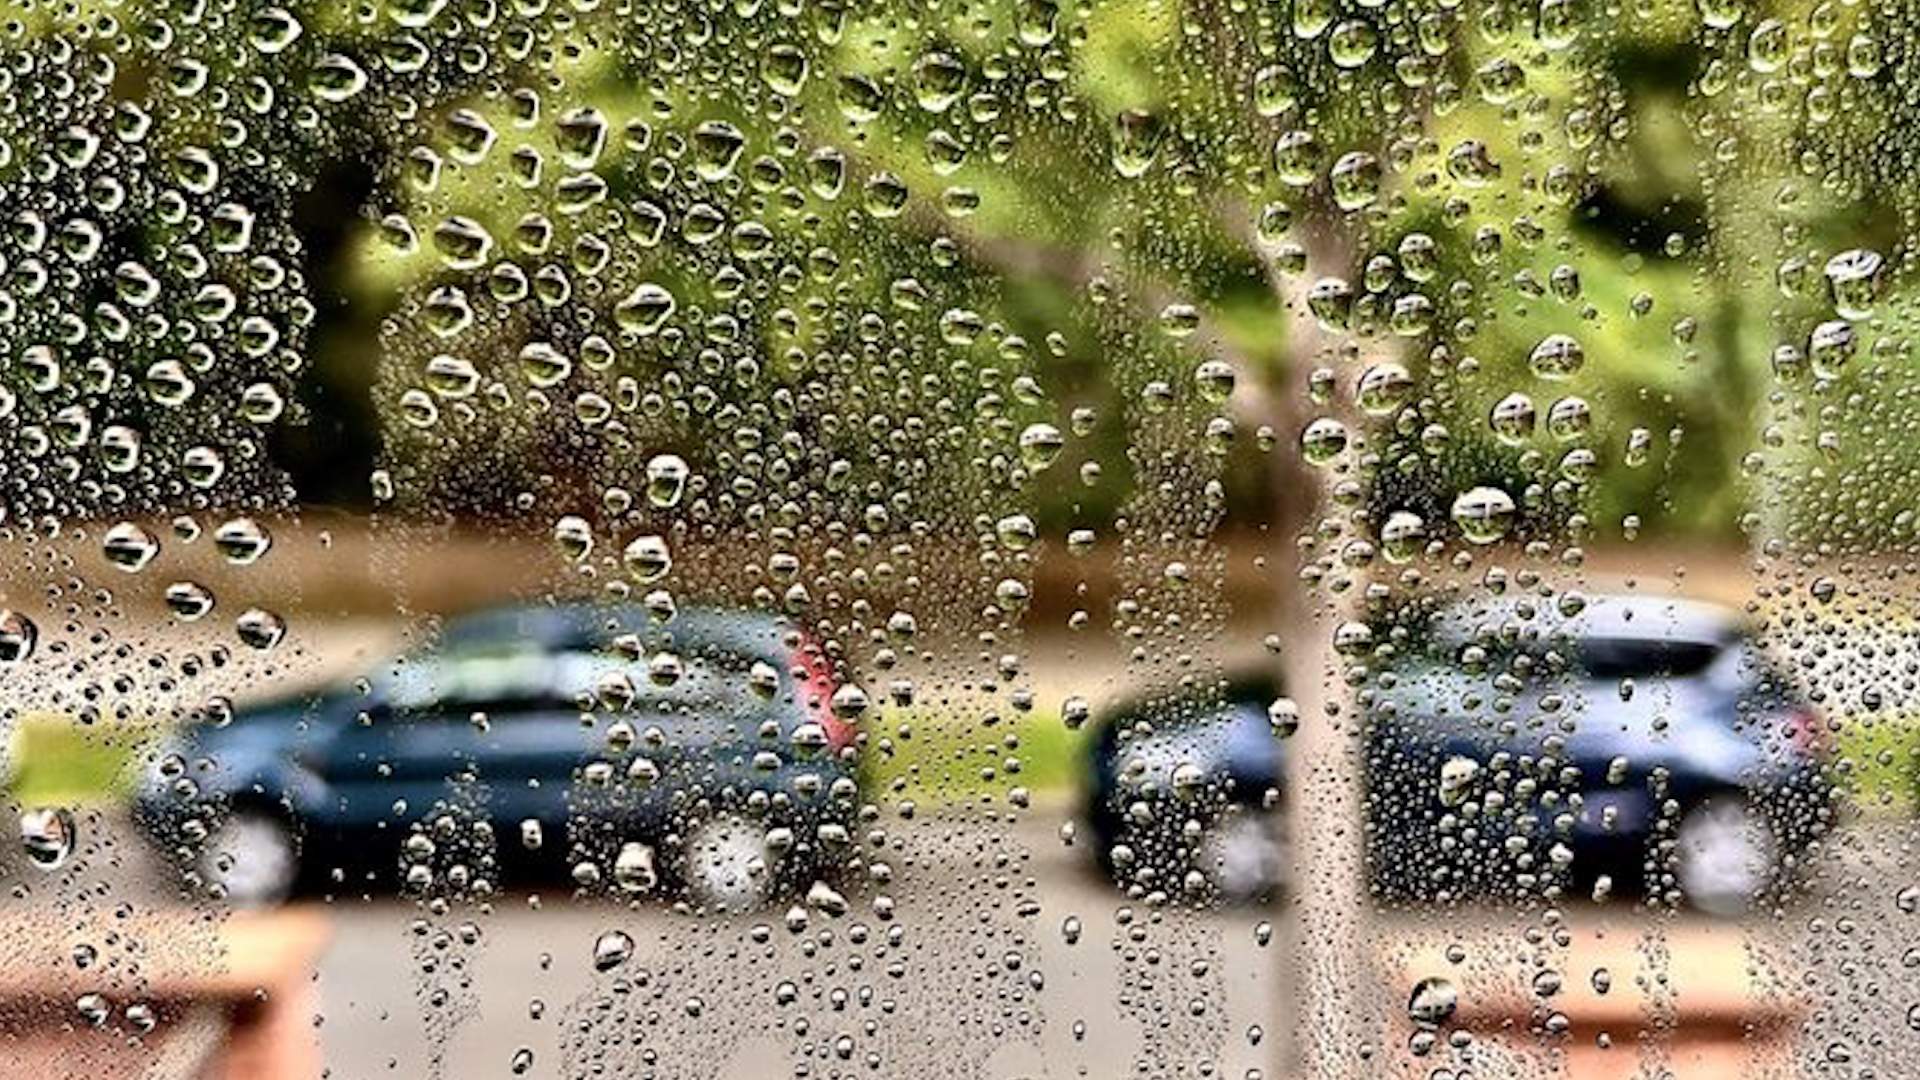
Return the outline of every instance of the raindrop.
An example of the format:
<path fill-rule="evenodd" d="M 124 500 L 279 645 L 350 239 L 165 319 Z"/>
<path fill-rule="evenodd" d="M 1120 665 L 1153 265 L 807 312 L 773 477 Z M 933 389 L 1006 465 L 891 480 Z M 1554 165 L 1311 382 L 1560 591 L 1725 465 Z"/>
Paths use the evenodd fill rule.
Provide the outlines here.
<path fill-rule="evenodd" d="M 29 859 L 44 871 L 56 869 L 65 863 L 73 851 L 78 836 L 74 815 L 64 807 L 40 807 L 24 810 L 19 820 L 23 847 Z"/>
<path fill-rule="evenodd" d="M 622 561 L 628 572 L 634 579 L 644 584 L 651 583 L 662 578 L 671 570 L 672 564 L 671 554 L 665 539 L 658 535 L 645 535 L 632 540 L 622 551 Z"/>
<path fill-rule="evenodd" d="M 674 312 L 677 304 L 673 294 L 661 286 L 650 282 L 639 285 L 615 307 L 615 320 L 622 329 L 640 336 L 647 336 L 657 333 Z"/>
<path fill-rule="evenodd" d="M 1585 358 L 1584 349 L 1575 339 L 1563 334 L 1552 334 L 1540 341 L 1534 348 L 1529 357 L 1529 366 L 1535 375 L 1545 380 L 1556 381 L 1570 378 L 1582 369 Z"/>
<path fill-rule="evenodd" d="M 1849 322 L 1836 320 L 1820 323 L 1811 333 L 1806 354 L 1813 372 L 1820 378 L 1829 380 L 1838 378 L 1853 356 L 1856 346 L 1855 331 Z"/>
<path fill-rule="evenodd" d="M 169 609 L 183 621 L 194 621 L 209 613 L 215 605 L 215 597 L 206 587 L 192 581 L 181 581 L 170 584 L 165 591 L 165 601 Z"/>
<path fill-rule="evenodd" d="M 1023 551 L 1031 547 L 1037 538 L 1037 527 L 1031 516 L 1024 514 L 1014 514 L 1001 518 L 995 525 L 995 534 L 1000 543 L 1010 550 Z"/>
<path fill-rule="evenodd" d="M 606 142 L 608 125 L 605 115 L 593 107 L 578 107 L 560 114 L 556 120 L 556 147 L 562 161 L 571 168 L 581 170 L 592 169 L 600 157 Z"/>
<path fill-rule="evenodd" d="M 1061 712 L 1063 722 L 1069 730 L 1077 730 L 1083 726 L 1091 716 L 1091 707 L 1086 698 L 1077 695 L 1068 697 L 1063 703 Z"/>
<path fill-rule="evenodd" d="M 1381 165 L 1374 155 L 1358 151 L 1345 154 L 1337 160 L 1330 173 L 1330 184 L 1336 206 L 1345 211 L 1357 211 L 1373 203 L 1379 196 L 1381 184 Z"/>
<path fill-rule="evenodd" d="M 567 514 L 556 521 L 553 531 L 554 542 L 563 555 L 572 561 L 583 561 L 591 552 L 594 545 L 592 527 L 584 518 Z"/>
<path fill-rule="evenodd" d="M 0 667 L 9 667 L 23 662 L 33 657 L 38 641 L 38 630 L 36 624 L 27 616 L 9 609 L 0 609 Z"/>
<path fill-rule="evenodd" d="M 1275 736 L 1281 738 L 1288 738 L 1297 733 L 1300 725 L 1300 713 L 1298 705 L 1293 699 L 1286 697 L 1279 697 L 1270 702 L 1267 708 L 1270 732 Z"/>
<path fill-rule="evenodd" d="M 1516 506 L 1511 496 L 1499 488 L 1480 485 L 1457 496 L 1452 507 L 1452 519 L 1470 542 L 1483 545 L 1495 543 L 1504 538 L 1512 526 L 1516 513 Z"/>
<path fill-rule="evenodd" d="M 1449 1020 L 1456 1011 L 1458 1000 L 1457 990 L 1451 981 L 1442 976 L 1428 976 L 1416 983 L 1409 998 L 1408 1015 L 1413 1022 L 1425 1028 L 1437 1027 Z"/>
<path fill-rule="evenodd" d="M 1825 272 L 1835 310 L 1844 318 L 1855 321 L 1870 318 L 1882 285 L 1882 257 L 1871 250 L 1853 249 L 1834 256 L 1826 263 Z"/>
<path fill-rule="evenodd" d="M 215 530 L 213 538 L 214 545 L 229 562 L 235 565 L 249 565 L 257 561 L 271 546 L 271 537 L 265 528 L 252 518 L 243 517 L 233 519 L 223 523 Z"/>
<path fill-rule="evenodd" d="M 647 485 L 646 492 L 649 503 L 658 508 L 672 508 L 680 502 L 689 474 L 689 469 L 685 460 L 675 454 L 659 454 L 650 459 L 646 467 Z"/>
<path fill-rule="evenodd" d="M 103 995 L 96 993 L 86 993 L 77 998 L 75 1004 L 76 1010 L 88 1025 L 96 1028 L 103 1027 L 111 1015 L 111 1006 Z"/>
<path fill-rule="evenodd" d="M 1440 767 L 1438 793 L 1439 801 L 1446 807 L 1457 807 L 1464 801 L 1472 785 L 1479 775 L 1480 769 L 1478 762 L 1471 758 L 1455 755 L 1447 759 Z"/>
<path fill-rule="evenodd" d="M 127 572 L 138 572 L 151 562 L 159 550 L 159 542 L 153 534 L 140 525 L 130 522 L 121 522 L 109 528 L 102 538 L 102 551 L 107 561 Z"/>
<path fill-rule="evenodd" d="M 1030 472 L 1044 471 L 1056 461 L 1064 448 L 1064 439 L 1060 431 L 1053 424 L 1033 423 L 1023 430 L 1018 441 L 1022 462 Z"/>
<path fill-rule="evenodd" d="M 611 930 L 600 934 L 594 943 L 592 960 L 595 971 L 603 973 L 614 969 L 626 963 L 632 956 L 634 949 L 634 941 L 625 931 Z"/>
<path fill-rule="evenodd" d="M 967 71 L 960 60 L 948 53 L 935 51 L 921 56 L 913 65 L 913 84 L 915 100 L 923 110 L 934 114 L 944 113 L 958 100 L 966 85 Z"/>
<path fill-rule="evenodd" d="M 805 54 L 795 46 L 787 44 L 777 44 L 768 49 L 762 60 L 761 77 L 770 89 L 784 97 L 797 97 L 802 90 L 808 75 L 809 63 Z"/>
<path fill-rule="evenodd" d="M 1310 422 L 1301 435 L 1302 456 L 1311 465 L 1326 466 L 1332 463 L 1347 447 L 1349 440 L 1348 430 L 1342 422 L 1330 417 L 1321 417 Z"/>
<path fill-rule="evenodd" d="M 657 882 L 652 849 L 643 844 L 631 841 L 623 844 L 615 860 L 613 874 L 616 885 L 625 892 L 640 893 L 651 891 Z M 596 966 L 600 960 L 596 949 Z"/>
<path fill-rule="evenodd" d="M 707 121 L 698 126 L 693 135 L 693 168 L 696 175 L 710 184 L 724 179 L 732 174 L 746 144 L 746 137 L 736 126 L 723 121 Z"/>
<path fill-rule="evenodd" d="M 251 648 L 262 651 L 271 650 L 279 644 L 286 632 L 286 624 L 279 615 L 258 607 L 245 610 L 236 620 L 235 627 L 237 635 L 241 642 Z"/>
<path fill-rule="evenodd" d="M 1372 416 L 1379 417 L 1388 415 L 1406 404 L 1412 396 L 1416 387 L 1412 376 L 1404 366 L 1393 362 L 1382 362 L 1371 367 L 1361 376 L 1357 390 L 1356 399 L 1362 410 Z"/>
<path fill-rule="evenodd" d="M 1422 517 L 1409 511 L 1397 511 L 1390 514 L 1380 531 L 1382 550 L 1388 561 L 1398 564 L 1409 562 L 1423 550 L 1427 537 L 1426 523 Z"/>
<path fill-rule="evenodd" d="M 1152 114 L 1137 110 L 1128 110 L 1117 114 L 1113 127 L 1112 162 L 1117 173 L 1124 178 L 1136 178 L 1145 174 L 1151 166 L 1158 152 L 1162 135 L 1160 123 Z"/>

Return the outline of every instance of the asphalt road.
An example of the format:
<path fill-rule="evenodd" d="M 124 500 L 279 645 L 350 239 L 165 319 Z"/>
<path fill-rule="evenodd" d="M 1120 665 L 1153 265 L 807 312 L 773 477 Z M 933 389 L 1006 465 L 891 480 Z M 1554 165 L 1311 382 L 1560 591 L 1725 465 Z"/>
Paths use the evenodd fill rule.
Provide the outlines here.
<path fill-rule="evenodd" d="M 585 1075 L 598 1065 L 611 1077 L 734 1077 L 829 1076 L 1033 1078 L 1123 1077 L 1185 1061 L 1184 1075 L 1208 1061 L 1228 1078 L 1275 1071 L 1284 1051 L 1291 982 L 1285 919 L 1264 947 L 1256 942 L 1256 926 L 1282 913 L 1247 909 L 1202 914 L 1155 912 L 1131 906 L 1058 839 L 1057 817 L 1023 821 L 917 822 L 896 841 L 892 919 L 873 914 L 874 890 L 852 897 L 853 909 L 837 919 L 814 910 L 804 931 L 789 929 L 785 908 L 732 919 L 677 913 L 660 904 L 575 903 L 563 894 L 507 897 L 488 910 L 461 903 L 440 914 L 394 899 L 334 905 L 336 935 L 319 973 L 321 1035 L 333 1078 L 509 1076 L 520 1052 L 531 1054 L 527 1076 Z M 631 936 L 633 956 L 611 972 L 594 970 L 595 940 L 612 930 Z"/>
<path fill-rule="evenodd" d="M 1059 814 L 1036 810 L 1011 824 L 988 814 L 890 823 L 886 854 L 894 883 L 850 893 L 845 914 L 809 908 L 804 926 L 790 926 L 786 908 L 729 918 L 676 912 L 659 903 L 577 902 L 563 889 L 439 907 L 394 897 L 325 904 L 333 936 L 316 975 L 313 1025 L 332 1078 L 624 1077 L 1130 1078 L 1330 1075 L 1323 1063 L 1300 1060 L 1294 1022 L 1309 994 L 1333 992 L 1362 1019 L 1367 1077 L 1426 1077 L 1437 1067 L 1497 1075 L 1858 1078 L 1920 1075 L 1920 836 L 1911 820 L 1889 816 L 1852 822 L 1820 853 L 1814 894 L 1735 923 L 1613 904 L 1553 910 L 1412 910 L 1363 916 L 1341 981 L 1306 978 L 1296 897 L 1257 911 L 1166 912 L 1131 903 L 1087 868 L 1083 849 L 1061 844 Z M 138 977 L 128 961 L 197 949 L 205 934 L 170 942 L 124 933 L 134 916 L 179 903 L 166 872 L 110 812 L 82 811 L 75 855 L 51 874 L 5 854 L 7 953 L 22 970 L 69 962 L 61 941 L 77 933 L 102 947 L 104 985 Z M 1446 975 L 1459 989 L 1461 1015 L 1477 1014 L 1475 1041 L 1414 1054 L 1405 1012 L 1409 988 L 1428 974 Z M 611 931 L 631 938 L 631 956 L 607 971 L 595 970 L 595 942 Z M 1700 1024 L 1715 1028 L 1723 1052 L 1688 1040 Z M 1605 971 L 1613 996 L 1601 1000 L 1585 990 Z M 1571 1018 L 1569 1035 L 1546 1034 L 1555 1015 Z M 896 902 L 888 918 L 875 909 L 882 894 Z M 1559 988 L 1538 996 L 1547 974 Z"/>
<path fill-rule="evenodd" d="M 1295 900 L 1213 912 L 1156 911 L 1127 902 L 1058 837 L 1062 816 L 1039 811 L 1021 819 L 919 820 L 892 829 L 893 918 L 877 918 L 870 890 L 838 919 L 813 912 L 804 931 L 789 930 L 784 909 L 726 919 L 677 913 L 659 904 L 618 905 L 518 894 L 485 911 L 460 904 L 442 913 L 396 899 L 335 905 L 336 936 L 319 974 L 321 1036 L 333 1078 L 511 1076 L 516 1053 L 529 1051 L 528 1076 L 721 1077 L 1054 1078 L 1317 1076 L 1330 1071 L 1300 1058 L 1293 1006 L 1309 991 Z M 1912 821 L 1880 817 L 1845 828 L 1821 854 L 1812 895 L 1735 922 L 1616 904 L 1527 911 L 1413 910 L 1365 917 L 1342 993 L 1364 1019 L 1366 1075 L 1424 1077 L 1436 1066 L 1478 1065 L 1482 1076 L 1543 1067 L 1561 1076 L 1900 1076 L 1920 1074 L 1920 860 Z M 1487 1025 L 1507 1039 L 1503 1057 L 1491 1040 L 1414 1055 L 1403 1010 L 1413 981 L 1435 971 L 1457 981 L 1465 1011 L 1511 994 L 1523 1004 Z M 633 938 L 633 957 L 610 973 L 593 970 L 595 940 L 614 929 Z M 1549 999 L 1526 997 L 1540 971 L 1556 973 L 1567 986 Z M 1580 1018 L 1610 1000 L 1624 1010 L 1604 1033 Z M 1586 993 L 1599 971 L 1618 981 L 1611 1000 Z M 1575 1018 L 1570 1036 L 1541 1034 L 1556 1014 Z"/>

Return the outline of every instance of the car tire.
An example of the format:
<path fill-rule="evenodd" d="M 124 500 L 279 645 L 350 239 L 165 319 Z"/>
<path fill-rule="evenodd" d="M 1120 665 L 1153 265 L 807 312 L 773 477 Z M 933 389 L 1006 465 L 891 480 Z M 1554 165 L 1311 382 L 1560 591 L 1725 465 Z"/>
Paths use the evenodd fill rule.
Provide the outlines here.
<path fill-rule="evenodd" d="M 766 847 L 764 834 L 750 822 L 729 816 L 715 817 L 695 827 L 685 838 L 679 875 L 689 901 L 712 912 L 739 913 L 760 909 L 772 901 L 775 885 L 771 854 Z"/>
<path fill-rule="evenodd" d="M 231 813 L 202 845 L 195 866 L 205 887 L 215 896 L 238 908 L 255 908 L 279 905 L 291 896 L 299 876 L 299 852 L 293 831 L 283 817 L 255 809 L 240 809 Z"/>
<path fill-rule="evenodd" d="M 1704 800 L 1686 811 L 1676 832 L 1674 876 L 1684 898 L 1694 908 L 1711 915 L 1728 916 L 1743 914 L 1760 901 L 1778 875 L 1779 843 L 1769 822 L 1749 801 L 1738 795 L 1719 795 Z"/>
<path fill-rule="evenodd" d="M 1269 898 L 1285 886 L 1291 867 L 1291 857 L 1284 829 L 1276 814 L 1250 812 L 1232 813 L 1215 825 L 1201 849 L 1204 873 L 1211 879 L 1220 898 L 1231 903 L 1250 903 Z"/>

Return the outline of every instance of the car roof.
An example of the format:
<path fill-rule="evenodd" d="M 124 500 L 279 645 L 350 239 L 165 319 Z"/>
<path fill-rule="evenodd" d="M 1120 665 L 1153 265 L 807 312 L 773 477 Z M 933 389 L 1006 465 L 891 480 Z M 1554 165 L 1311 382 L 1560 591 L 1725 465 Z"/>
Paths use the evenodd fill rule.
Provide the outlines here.
<path fill-rule="evenodd" d="M 757 653 L 772 652 L 780 643 L 784 625 L 773 616 L 755 612 L 714 607 L 687 607 L 664 622 L 640 605 L 569 603 L 550 605 L 518 605 L 487 609 L 451 618 L 438 638 L 437 648 L 443 651 L 519 650 L 553 652 L 596 651 L 607 646 L 617 634 L 637 634 L 649 650 L 671 645 L 679 649 L 718 648 Z"/>
<path fill-rule="evenodd" d="M 1208 715 L 1218 708 L 1227 708 L 1255 702 L 1264 707 L 1280 694 L 1281 680 L 1278 672 L 1269 666 L 1248 664 L 1228 669 L 1219 682 L 1211 682 L 1189 689 L 1166 687 L 1136 688 L 1120 697 L 1102 711 L 1104 724 L 1120 718 L 1139 717 L 1142 713 L 1155 714 L 1156 719 L 1191 719 L 1181 713 L 1199 703 L 1209 705 Z"/>
<path fill-rule="evenodd" d="M 1460 645 L 1510 626 L 1529 637 L 1722 645 L 1739 637 L 1743 624 L 1734 610 L 1714 603 L 1657 594 L 1614 593 L 1584 596 L 1584 605 L 1568 615 L 1555 599 L 1532 597 L 1505 597 L 1457 603 L 1437 614 L 1431 627 L 1436 641 Z"/>

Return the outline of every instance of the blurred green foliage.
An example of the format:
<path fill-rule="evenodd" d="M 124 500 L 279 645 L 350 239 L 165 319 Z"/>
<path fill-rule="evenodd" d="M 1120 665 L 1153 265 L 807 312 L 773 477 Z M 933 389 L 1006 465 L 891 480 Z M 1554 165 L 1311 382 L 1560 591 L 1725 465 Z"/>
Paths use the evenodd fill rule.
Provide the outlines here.
<path fill-rule="evenodd" d="M 1309 33 L 1318 5 L 1206 0 L 1005 0 L 904 9 L 888 4 L 517 4 L 550 32 L 521 39 L 490 2 L 448 8 L 414 1 L 299 9 L 301 63 L 344 54 L 376 74 L 365 92 L 314 120 L 274 120 L 273 150 L 312 185 L 291 195 L 318 307 L 301 425 L 281 432 L 278 449 L 307 499 L 364 504 L 376 463 L 405 474 L 456 510 L 544 483 L 598 490 L 617 468 L 568 425 L 501 415 L 465 442 L 408 431 L 397 402 L 430 353 L 421 305 L 451 274 L 437 229 L 453 218 L 478 223 L 522 280 L 555 262 L 572 283 L 590 280 L 594 230 L 620 225 L 617 279 L 576 290 L 604 321 L 632 279 L 671 290 L 691 326 L 746 309 L 709 378 L 882 387 L 885 377 L 833 370 L 832 354 L 859 355 L 850 312 L 911 313 L 934 296 L 981 328 L 965 340 L 904 336 L 906 366 L 947 376 L 946 392 L 996 368 L 1031 376 L 1031 396 L 952 402 L 959 424 L 928 437 L 930 470 L 969 453 L 964 434 L 1094 407 L 1096 419 L 1076 454 L 1102 466 L 1096 479 L 1034 486 L 1043 525 L 1108 521 L 1126 504 L 1139 467 L 1142 397 L 1162 382 L 1184 393 L 1198 363 L 1217 354 L 1269 397 L 1235 404 L 1241 428 L 1298 423 L 1302 368 L 1322 361 L 1296 345 L 1285 296 L 1289 277 L 1343 276 L 1353 285 L 1360 360 L 1397 355 L 1418 381 L 1412 407 L 1383 426 L 1377 506 L 1439 515 L 1464 487 L 1494 482 L 1534 507 L 1579 508 L 1595 533 L 1735 537 L 1745 509 L 1829 522 L 1836 510 L 1789 493 L 1756 500 L 1741 468 L 1767 418 L 1773 346 L 1803 337 L 1823 309 L 1822 256 L 1849 246 L 1896 248 L 1908 168 L 1869 151 L 1850 172 L 1833 162 L 1911 130 L 1912 94 L 1860 37 L 1873 29 L 1865 9 L 1799 2 L 1744 7 L 1723 27 L 1688 0 L 1652 0 L 1632 6 L 1401 4 Z M 1592 405 L 1593 475 L 1569 480 L 1561 442 L 1544 433 L 1508 446 L 1488 432 L 1487 410 L 1526 379 L 1527 353 L 1550 333 L 1576 337 L 1588 363 L 1552 394 L 1579 394 Z M 1832 446 L 1799 429 L 1777 433 L 1781 474 L 1818 482 L 1828 472 L 1893 482 L 1908 460 L 1880 445 L 1886 415 L 1842 404 Z M 745 140 L 739 167 L 712 184 L 720 246 L 647 225 L 694 212 L 667 177 L 698 166 L 703 126 L 719 122 Z M 578 169 L 604 186 L 593 217 L 566 206 L 560 116 L 588 108 L 605 124 L 609 149 Z M 1263 522 L 1274 512 L 1271 458 L 1240 437 L 1222 471 L 1229 522 Z M 719 419 L 674 416 L 639 437 L 706 461 L 726 431 Z M 1368 153 L 1385 179 L 1363 206 L 1337 208 L 1328 171 L 1348 151 Z M 488 316 L 489 349 L 504 358 L 565 314 Z M 1762 17 L 1786 27 L 1784 106 L 1757 60 Z M 728 262 L 794 268 L 783 294 L 740 295 Z M 18 37 L 72 29 L 87 13 L 22 4 Z M 1398 269 L 1414 233 L 1433 241 L 1432 296 Z M 1275 147 L 1297 132 L 1311 136 L 1310 182 L 1288 181 Z M 693 344 L 650 344 L 656 366 L 700 378 Z M 233 42 L 278 8 L 241 2 L 222 10 Z M 857 432 L 825 433 L 857 470 L 882 468 Z M 1812 286 L 1782 294 L 1777 267 L 1797 252 L 1812 260 Z M 571 248 L 515 245 L 532 219 L 556 222 Z M 117 78 L 131 97 L 171 74 L 131 64 Z M 1199 334 L 1171 333 L 1166 315 L 1179 302 L 1198 308 Z M 128 27 L 165 21 L 159 4 L 120 8 Z M 1399 333 L 1392 311 L 1421 298 L 1431 314 Z M 478 128 L 499 145 L 461 157 L 459 141 Z M 391 28 L 446 25 L 467 22 L 446 40 Z M 1891 529 L 1871 493 L 1852 513 Z M 937 109 L 925 97 L 941 77 L 958 87 Z M 1367 266 L 1384 255 L 1389 270 L 1376 287 Z"/>

